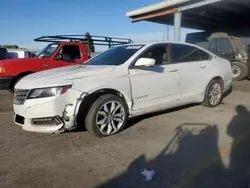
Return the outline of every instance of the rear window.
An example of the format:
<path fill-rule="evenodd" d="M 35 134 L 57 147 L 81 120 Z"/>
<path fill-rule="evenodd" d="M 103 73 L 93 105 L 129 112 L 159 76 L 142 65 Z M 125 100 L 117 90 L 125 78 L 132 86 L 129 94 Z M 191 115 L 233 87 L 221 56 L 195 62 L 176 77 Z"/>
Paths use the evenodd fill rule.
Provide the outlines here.
<path fill-rule="evenodd" d="M 209 56 L 211 55 L 201 50 L 200 51 L 199 50 L 200 54 L 201 61 L 205 61 L 210 59 L 211 56 Z"/>
<path fill-rule="evenodd" d="M 173 64 L 174 63 L 181 63 L 192 62 L 208 60 L 210 59 L 210 55 L 204 51 L 192 46 L 179 44 L 173 44 L 172 47 Z"/>
<path fill-rule="evenodd" d="M 200 56 L 199 49 L 191 46 L 179 44 L 173 44 L 172 47 L 173 63 L 180 63 L 187 62 L 200 61 Z"/>

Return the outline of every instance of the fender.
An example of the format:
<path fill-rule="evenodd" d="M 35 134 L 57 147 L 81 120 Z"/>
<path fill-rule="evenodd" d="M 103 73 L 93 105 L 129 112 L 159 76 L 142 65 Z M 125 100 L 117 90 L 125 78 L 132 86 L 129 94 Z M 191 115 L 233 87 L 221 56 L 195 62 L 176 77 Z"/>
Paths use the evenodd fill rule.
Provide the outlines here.
<path fill-rule="evenodd" d="M 87 92 L 89 96 L 90 95 L 92 94 L 101 91 L 99 92 L 103 91 L 112 90 L 120 94 L 123 99 L 124 97 L 124 99 L 128 106 L 129 111 L 131 110 L 132 106 L 132 99 L 131 90 L 128 92 L 130 93 L 128 93 L 124 91 L 119 89 L 120 90 L 115 89 L 110 87 L 111 88 L 105 87 L 98 87 L 100 88 L 96 88 L 91 90 Z"/>

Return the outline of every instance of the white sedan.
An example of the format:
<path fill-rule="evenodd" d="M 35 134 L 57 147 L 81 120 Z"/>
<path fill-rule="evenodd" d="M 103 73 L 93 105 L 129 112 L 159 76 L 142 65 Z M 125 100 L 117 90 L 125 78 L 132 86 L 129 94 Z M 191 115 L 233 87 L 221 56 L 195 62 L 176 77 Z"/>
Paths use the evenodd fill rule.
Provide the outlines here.
<path fill-rule="evenodd" d="M 171 42 L 158 42 L 147 44 L 133 44 L 118 46 L 96 56 L 84 64 L 58 68 L 40 72 L 26 76 L 15 85 L 15 90 L 14 109 L 15 113 L 14 122 L 19 125 L 25 130 L 29 131 L 47 133 L 56 133 L 74 129 L 77 126 L 85 126 L 91 134 L 101 137 L 112 135 L 121 131 L 124 127 L 128 118 L 144 114 L 163 110 L 191 103 L 201 103 L 206 106 L 215 107 L 220 104 L 225 93 L 231 89 L 233 77 L 230 62 L 217 56 L 202 48 L 190 44 Z"/>

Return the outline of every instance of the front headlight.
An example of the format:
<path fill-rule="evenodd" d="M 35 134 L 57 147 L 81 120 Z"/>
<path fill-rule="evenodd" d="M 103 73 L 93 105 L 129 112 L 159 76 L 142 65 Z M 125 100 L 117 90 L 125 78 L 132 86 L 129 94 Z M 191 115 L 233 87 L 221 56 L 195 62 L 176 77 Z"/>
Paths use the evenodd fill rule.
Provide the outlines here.
<path fill-rule="evenodd" d="M 66 85 L 68 86 L 61 86 L 49 88 L 44 88 L 31 90 L 30 94 L 29 94 L 27 99 L 43 98 L 48 97 L 52 97 L 56 96 L 61 95 L 67 92 L 67 90 L 71 88 L 71 84 L 70 86 Z"/>

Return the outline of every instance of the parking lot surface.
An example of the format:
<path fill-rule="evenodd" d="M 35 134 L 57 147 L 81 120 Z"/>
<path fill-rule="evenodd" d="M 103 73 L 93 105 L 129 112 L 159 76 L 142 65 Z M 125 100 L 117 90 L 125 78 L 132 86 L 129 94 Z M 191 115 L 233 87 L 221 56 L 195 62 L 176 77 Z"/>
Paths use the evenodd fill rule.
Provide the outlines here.
<path fill-rule="evenodd" d="M 128 126 L 124 131 L 114 136 L 102 139 L 94 137 L 85 131 L 72 132 L 50 135 L 26 132 L 13 123 L 12 96 L 7 92 L 0 92 L 0 116 L 1 120 L 0 125 L 0 188 L 51 188 L 68 187 L 77 188 L 100 187 L 122 187 L 126 188 L 133 187 L 157 187 L 161 188 L 170 187 L 209 187 L 248 187 L 250 183 L 250 127 L 250 81 L 244 81 L 235 84 L 233 93 L 225 99 L 219 107 L 213 109 L 195 105 L 137 118 L 129 121 Z M 144 177 L 140 174 L 143 169 L 154 170 L 156 175 L 151 182 L 144 181 Z"/>

